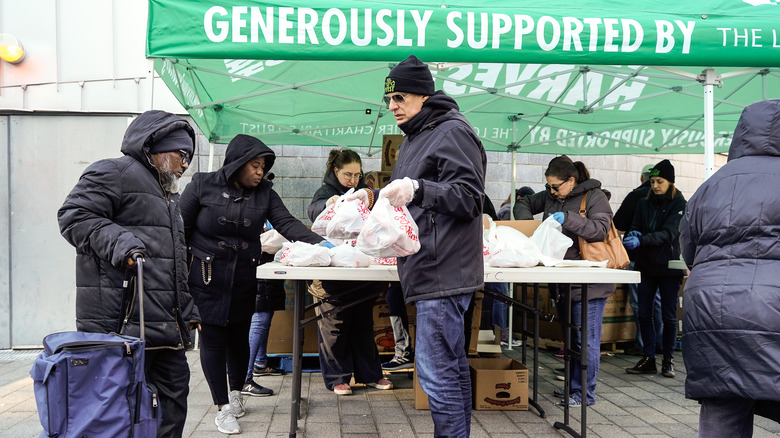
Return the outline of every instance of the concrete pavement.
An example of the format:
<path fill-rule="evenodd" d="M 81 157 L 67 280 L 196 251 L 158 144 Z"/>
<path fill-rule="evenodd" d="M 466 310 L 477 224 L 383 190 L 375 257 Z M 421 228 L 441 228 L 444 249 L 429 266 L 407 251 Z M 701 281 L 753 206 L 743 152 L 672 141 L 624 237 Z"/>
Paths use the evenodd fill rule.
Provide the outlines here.
<path fill-rule="evenodd" d="M 677 378 L 671 379 L 657 375 L 627 375 L 623 369 L 634 364 L 639 357 L 621 354 L 603 354 L 597 392 L 597 403 L 587 410 L 588 437 L 696 437 L 697 433 L 699 405 L 684 398 L 683 388 L 685 373 L 682 357 L 676 358 Z M 298 423 L 297 437 L 306 438 L 375 437 L 399 438 L 414 437 L 427 438 L 433 436 L 433 426 L 429 412 L 415 410 L 412 382 L 405 374 L 392 374 L 395 390 L 382 391 L 360 385 L 353 386 L 353 396 L 337 396 L 325 389 L 320 373 L 303 373 L 301 417 Z M 563 363 L 549 351 L 541 351 L 540 356 L 539 385 L 541 407 L 546 411 L 546 418 L 540 418 L 533 409 L 529 411 L 473 411 L 471 436 L 476 438 L 551 437 L 569 435 L 552 427 L 554 422 L 563 420 L 563 408 L 554 405 L 553 390 L 562 387 L 551 371 Z M 0 350 L 0 436 L 7 438 L 34 438 L 41 433 L 29 371 L 38 351 Z M 278 394 L 270 397 L 250 397 L 246 403 L 246 415 L 239 420 L 244 436 L 261 437 L 287 437 L 290 423 L 290 375 L 257 379 L 261 384 L 271 388 Z M 193 438 L 226 437 L 213 425 L 216 411 L 201 369 L 198 352 L 188 352 L 192 372 L 189 410 L 184 436 Z M 780 437 L 780 425 L 756 416 L 754 437 Z M 575 431 L 580 431 L 580 410 L 571 409 L 571 424 Z M 519 350 L 505 350 L 505 354 L 519 359 Z"/>

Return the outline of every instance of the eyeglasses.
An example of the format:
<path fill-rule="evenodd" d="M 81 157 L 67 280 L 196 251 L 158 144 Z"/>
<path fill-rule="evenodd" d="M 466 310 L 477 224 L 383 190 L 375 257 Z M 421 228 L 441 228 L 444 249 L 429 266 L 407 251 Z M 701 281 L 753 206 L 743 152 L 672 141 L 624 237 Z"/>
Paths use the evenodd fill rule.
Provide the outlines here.
<path fill-rule="evenodd" d="M 383 101 L 388 107 L 392 99 L 396 104 L 400 105 L 404 104 L 406 99 L 411 93 L 404 94 L 385 95 L 384 94 Z"/>
<path fill-rule="evenodd" d="M 179 150 L 178 152 L 180 155 L 182 164 L 189 164 L 190 160 L 190 156 L 188 152 L 184 150 Z"/>
<path fill-rule="evenodd" d="M 344 172 L 338 172 L 347 180 L 358 180 L 362 177 L 362 173 L 354 173 L 356 174 Z"/>
<path fill-rule="evenodd" d="M 568 182 L 568 180 L 558 184 L 553 185 L 547 184 L 545 184 L 545 186 L 546 190 L 550 190 L 550 191 L 554 190 L 555 191 L 559 191 L 560 187 Z"/>

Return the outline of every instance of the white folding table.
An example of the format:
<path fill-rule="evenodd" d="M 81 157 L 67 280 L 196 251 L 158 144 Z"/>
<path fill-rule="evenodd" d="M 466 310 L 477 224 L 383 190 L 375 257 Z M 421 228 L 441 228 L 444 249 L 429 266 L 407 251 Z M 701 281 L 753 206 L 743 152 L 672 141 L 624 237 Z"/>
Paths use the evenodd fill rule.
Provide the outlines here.
<path fill-rule="evenodd" d="M 297 422 L 300 411 L 302 338 L 302 322 L 304 318 L 304 303 L 308 280 L 377 281 L 399 281 L 396 266 L 384 265 L 372 265 L 366 268 L 316 267 L 298 267 L 284 266 L 277 262 L 270 262 L 257 267 L 257 277 L 263 279 L 295 280 L 293 343 L 293 356 L 291 414 L 289 437 L 294 438 L 297 432 Z M 540 266 L 531 268 L 501 268 L 485 267 L 485 282 L 497 282 L 531 284 L 548 283 L 583 284 L 583 289 L 581 339 L 587 339 L 587 284 L 622 283 L 639 283 L 641 274 L 636 271 L 589 267 L 546 267 Z M 564 405 L 564 423 L 556 422 L 555 427 L 566 431 L 574 436 L 586 436 L 586 411 L 587 403 L 582 403 L 581 434 L 569 428 L 569 418 L 568 405 Z M 538 323 L 534 335 L 533 399 L 528 398 L 544 418 L 544 413 L 536 402 L 537 392 Z M 580 354 L 580 366 L 584 376 L 587 372 L 587 342 L 583 342 Z M 570 341 L 569 330 L 565 330 L 564 343 L 564 350 L 570 353 Z M 540 315 L 536 313 L 534 318 L 537 323 Z M 569 320 L 564 324 L 571 325 Z M 568 388 L 567 380 L 564 387 Z M 568 372 L 568 360 L 566 367 Z"/>

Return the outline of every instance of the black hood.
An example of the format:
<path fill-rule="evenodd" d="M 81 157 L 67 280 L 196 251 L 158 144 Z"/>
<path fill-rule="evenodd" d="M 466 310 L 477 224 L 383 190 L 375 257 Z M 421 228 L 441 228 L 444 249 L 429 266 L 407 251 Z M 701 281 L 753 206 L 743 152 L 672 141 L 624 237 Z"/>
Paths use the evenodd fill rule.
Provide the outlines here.
<path fill-rule="evenodd" d="M 166 136 L 171 132 L 176 130 L 183 129 L 192 137 L 194 146 L 195 138 L 194 130 L 187 121 L 173 114 L 159 110 L 151 110 L 143 113 L 132 121 L 126 130 L 120 150 L 124 154 L 132 157 L 143 164 L 152 171 L 153 168 L 150 159 L 149 148 L 151 144 Z"/>
<path fill-rule="evenodd" d="M 459 107 L 453 98 L 445 94 L 442 90 L 438 90 L 424 102 L 420 111 L 410 119 L 398 127 L 407 135 L 411 135 L 432 124 L 436 124 L 443 116 L 452 110 L 459 111 Z"/>
<path fill-rule="evenodd" d="M 780 156 L 780 100 L 775 99 L 758 102 L 745 107 L 735 129 L 733 139 L 730 146 L 728 160 L 730 161 L 745 156 Z"/>
<path fill-rule="evenodd" d="M 265 157 L 265 166 L 262 172 L 267 175 L 270 171 L 275 161 L 275 153 L 270 148 L 257 138 L 243 134 L 237 134 L 230 142 L 227 147 L 223 165 L 218 172 L 227 182 L 246 163 L 256 157 Z"/>

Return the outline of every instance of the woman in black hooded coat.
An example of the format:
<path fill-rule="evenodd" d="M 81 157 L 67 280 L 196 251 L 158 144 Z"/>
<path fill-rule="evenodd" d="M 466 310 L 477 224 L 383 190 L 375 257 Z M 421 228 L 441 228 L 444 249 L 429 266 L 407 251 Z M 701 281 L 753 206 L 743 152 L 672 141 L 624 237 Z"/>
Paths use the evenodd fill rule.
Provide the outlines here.
<path fill-rule="evenodd" d="M 189 288 L 195 302 L 202 310 L 202 323 L 200 356 L 205 376 L 211 390 L 213 401 L 220 409 L 216 424 L 222 433 L 236 433 L 236 420 L 220 423 L 220 417 L 239 416 L 244 414 L 241 392 L 246 385 L 259 386 L 252 381 L 245 382 L 249 352 L 248 335 L 257 293 L 256 268 L 260 262 L 261 248 L 260 235 L 267 219 L 287 240 L 318 244 L 324 242 L 323 238 L 312 232 L 289 212 L 269 181 L 262 178 L 274 165 L 275 153 L 261 141 L 251 136 L 239 134 L 228 145 L 223 166 L 215 172 L 195 174 L 181 196 L 181 208 L 189 254 Z M 230 395 L 225 375 L 227 365 Z"/>

